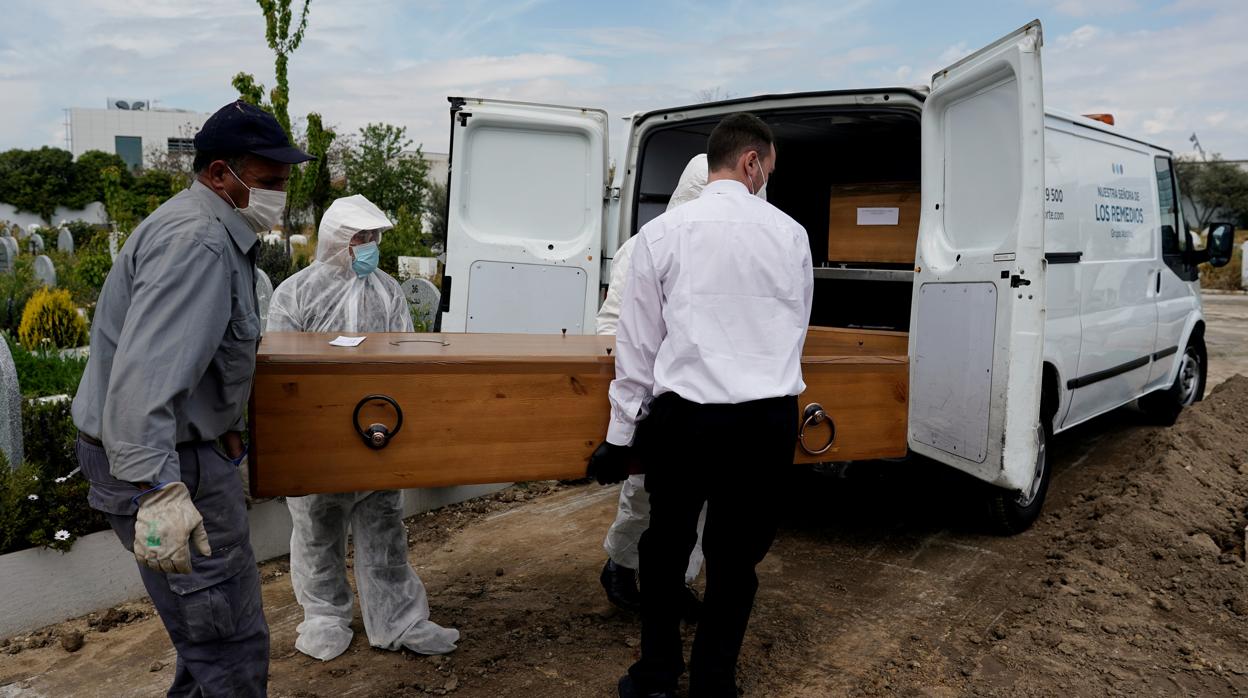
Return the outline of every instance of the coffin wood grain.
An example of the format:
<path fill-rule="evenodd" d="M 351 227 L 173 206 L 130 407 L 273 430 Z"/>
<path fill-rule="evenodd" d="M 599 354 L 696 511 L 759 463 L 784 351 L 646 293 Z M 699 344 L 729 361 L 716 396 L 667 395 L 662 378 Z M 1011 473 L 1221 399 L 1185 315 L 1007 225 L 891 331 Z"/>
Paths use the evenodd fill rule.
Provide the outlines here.
<path fill-rule="evenodd" d="M 333 334 L 274 334 L 265 336 L 259 352 L 252 404 L 251 482 L 254 495 L 265 496 L 583 477 L 588 458 L 605 432 L 609 416 L 607 389 L 613 377 L 612 337 L 581 336 L 452 334 L 372 335 L 357 348 L 329 347 Z M 902 456 L 906 451 L 907 368 L 904 333 L 814 329 L 810 333 L 802 366 L 808 387 L 799 404 L 819 401 L 837 424 L 835 447 L 818 460 L 798 451 L 794 461 L 851 460 Z M 369 394 L 388 394 L 404 407 L 404 427 L 387 448 L 377 451 L 367 448 L 349 421 L 358 400 Z M 395 423 L 391 409 L 376 403 L 364 406 L 359 422 Z M 708 444 L 708 449 L 731 448 L 731 434 L 720 444 Z M 813 433 L 810 441 L 821 441 L 824 433 Z"/>
<path fill-rule="evenodd" d="M 870 263 L 900 263 L 913 264 L 915 260 L 920 212 L 920 187 L 918 182 L 903 182 L 837 186 L 831 190 L 829 209 L 828 259 L 832 261 Z M 859 207 L 870 208 L 898 208 L 898 224 L 890 226 L 860 226 L 857 222 L 857 211 Z"/>

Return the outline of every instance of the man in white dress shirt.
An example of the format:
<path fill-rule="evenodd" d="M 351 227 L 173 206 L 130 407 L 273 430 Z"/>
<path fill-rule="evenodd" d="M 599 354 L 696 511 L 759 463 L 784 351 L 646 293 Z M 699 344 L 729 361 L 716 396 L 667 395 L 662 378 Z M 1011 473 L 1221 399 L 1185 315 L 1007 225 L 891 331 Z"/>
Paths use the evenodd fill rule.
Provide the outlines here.
<path fill-rule="evenodd" d="M 642 613 L 641 658 L 619 682 L 620 696 L 671 696 L 685 668 L 680 630 L 683 574 L 696 538 L 697 519 L 704 503 L 707 507 L 703 544 L 708 574 L 703 609 L 692 651 L 690 688 L 692 696 L 736 696 L 736 664 L 758 585 L 755 569 L 774 541 L 781 497 L 777 486 L 792 463 L 798 427 L 797 397 L 804 389 L 800 360 L 810 312 L 813 284 L 808 236 L 802 226 L 757 196 L 775 167 L 776 155 L 771 129 L 751 114 L 734 114 L 723 119 L 708 139 L 709 182 L 699 198 L 644 225 L 634 249 L 617 332 L 616 377 L 610 388 L 612 414 L 606 440 L 591 457 L 590 472 L 622 480 L 634 443 L 645 470 L 651 508 L 650 525 L 640 542 Z"/>
<path fill-rule="evenodd" d="M 604 547 L 608 557 L 600 575 L 600 581 L 611 603 L 620 608 L 633 613 L 640 613 L 641 602 L 637 582 L 640 537 L 649 525 L 649 497 L 644 488 L 645 474 L 630 474 L 623 483 L 618 500 L 617 515 L 604 540 Z M 617 250 L 613 259 L 611 277 L 606 297 L 597 315 L 597 335 L 616 335 L 621 301 L 628 279 L 629 259 L 639 237 L 635 236 L 625 241 Z M 703 152 L 690 159 L 681 174 L 665 210 L 669 211 L 699 197 L 708 180 L 707 156 Z M 700 542 L 703 520 L 699 517 L 698 539 L 690 556 L 685 575 L 686 586 L 683 617 L 687 622 L 695 623 L 700 615 L 700 601 L 691 586 L 702 569 L 703 557 Z"/>

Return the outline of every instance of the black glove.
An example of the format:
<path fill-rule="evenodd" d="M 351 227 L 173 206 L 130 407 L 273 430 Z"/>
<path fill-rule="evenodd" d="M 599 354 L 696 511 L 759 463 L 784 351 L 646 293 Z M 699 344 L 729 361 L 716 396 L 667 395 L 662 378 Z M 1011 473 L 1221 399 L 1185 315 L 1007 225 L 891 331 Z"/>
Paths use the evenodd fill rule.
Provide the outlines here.
<path fill-rule="evenodd" d="M 627 478 L 631 457 L 631 447 L 612 444 L 605 441 L 599 445 L 590 458 L 587 470 L 587 476 L 596 479 L 599 484 L 606 485 L 620 482 Z"/>

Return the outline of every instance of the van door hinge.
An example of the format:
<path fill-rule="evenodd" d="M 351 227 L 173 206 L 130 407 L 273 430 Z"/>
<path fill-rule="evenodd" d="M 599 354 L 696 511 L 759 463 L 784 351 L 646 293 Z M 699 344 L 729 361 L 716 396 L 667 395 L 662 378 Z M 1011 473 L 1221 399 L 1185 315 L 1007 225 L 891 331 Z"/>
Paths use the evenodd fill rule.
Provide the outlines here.
<path fill-rule="evenodd" d="M 607 185 L 604 189 L 604 200 L 611 201 L 618 201 L 621 196 L 621 187 Z"/>
<path fill-rule="evenodd" d="M 1017 274 L 1015 274 L 1010 277 L 1010 284 L 1012 288 L 1017 288 L 1023 286 L 1030 286 L 1031 281 Z"/>

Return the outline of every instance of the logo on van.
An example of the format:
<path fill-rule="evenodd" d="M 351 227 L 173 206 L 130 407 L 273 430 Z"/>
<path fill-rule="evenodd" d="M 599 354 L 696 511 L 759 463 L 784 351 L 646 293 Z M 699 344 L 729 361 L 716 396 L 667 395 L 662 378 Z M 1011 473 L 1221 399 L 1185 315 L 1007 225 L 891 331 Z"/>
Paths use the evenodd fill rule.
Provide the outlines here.
<path fill-rule="evenodd" d="M 1113 163 L 1111 167 L 1114 174 L 1121 175 L 1125 173 L 1124 165 L 1117 163 Z"/>

